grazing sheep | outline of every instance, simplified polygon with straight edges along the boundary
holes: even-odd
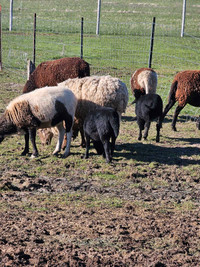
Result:
[[[172,107],[175,103],[177,101],[178,101],[178,105],[175,110],[172,122],[172,128],[175,132],[176,130],[176,124],[177,118],[180,112],[185,106],[187,104],[189,104],[196,107],[200,107],[200,71],[196,70],[185,70],[187,71],[183,71],[176,74],[173,80],[169,94],[168,101],[168,103],[165,108],[163,114],[163,118],[165,117],[168,112]]]
[[[142,68],[138,69],[132,74],[130,82],[131,84],[132,93],[133,93],[135,89],[140,90],[145,93],[148,94],[156,93],[157,83],[157,74],[153,69],[149,68]]]
[[[104,106],[113,108],[121,115],[126,109],[128,101],[128,91],[126,86],[120,79],[112,77],[108,75],[109,76],[93,76],[81,78],[69,79],[57,85],[69,88],[75,95],[78,101],[75,115],[74,128],[78,129],[73,135],[74,139],[80,130],[81,134],[82,140],[81,145],[85,147],[85,141],[83,129],[83,123],[87,114],[99,107]]]
[[[59,83],[68,79],[71,78],[90,76],[90,68],[88,63],[82,59],[75,57],[69,58],[65,57],[67,58],[63,58],[55,60],[43,62],[39,64],[33,72],[32,72],[23,89],[23,93],[26,93],[34,90],[38,88],[41,88],[47,86],[56,86],[58,82]]]
[[[89,158],[90,139],[92,139],[94,146],[97,151],[98,154],[103,154],[106,158],[107,163],[111,162],[113,153],[114,152],[115,144],[116,139],[119,133],[120,122],[118,113],[112,108],[104,107],[95,110],[88,114],[85,119],[83,126],[84,132],[86,139],[86,149],[85,158]],[[110,144],[110,140],[111,138],[111,142]]]
[[[61,148],[61,147],[65,132],[66,132],[67,136],[67,145],[63,156],[66,157],[69,155],[73,121],[77,103],[76,97],[74,95],[71,91],[65,88],[57,87],[45,87],[23,95],[17,97],[9,103],[4,113],[0,118],[0,144],[3,140],[5,135],[9,135],[17,133],[25,133],[25,148],[21,155],[25,155],[29,153],[29,133],[33,148],[32,158],[38,155],[38,151],[35,143],[36,131],[39,128],[45,128],[52,127],[56,126],[59,132],[58,142],[54,151],[53,154],[57,155]],[[65,124],[65,129],[63,124],[63,120]]]
[[[137,117],[137,121],[139,128],[139,133],[138,140],[142,140],[142,130],[146,129],[145,130],[144,135],[144,139],[147,139],[148,133],[150,126],[152,120],[157,119],[157,122],[156,127],[157,131],[156,142],[159,142],[160,138],[160,130],[162,127],[162,119],[163,103],[161,97],[157,94],[145,94],[143,93],[139,90],[134,90],[134,95],[136,100],[136,104],[135,111]]]

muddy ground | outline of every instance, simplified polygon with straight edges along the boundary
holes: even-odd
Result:
[[[147,141],[137,142],[138,131],[136,122],[132,121],[133,109],[129,107],[126,116],[123,117],[113,162],[109,165],[92,150],[88,160],[83,159],[84,149],[79,147],[80,139],[72,142],[71,154],[68,159],[56,158],[51,155],[54,144],[48,147],[43,147],[39,144],[40,157],[34,159],[20,156],[23,145],[23,137],[15,136],[7,139],[1,144],[0,153],[0,266],[156,266],[200,266],[200,215],[199,211],[200,181],[200,136],[194,122],[181,120],[177,124],[178,132],[174,133],[171,129],[171,116],[167,117],[163,126],[160,144],[155,143],[155,126],[151,127],[151,132]]]

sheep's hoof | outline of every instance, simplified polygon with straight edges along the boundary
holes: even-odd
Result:
[[[64,153],[62,156],[62,158],[67,158],[68,157],[70,153],[68,152],[69,153]]]
[[[156,138],[156,142],[159,142],[161,140],[158,138]]]
[[[106,159],[107,164],[108,163],[111,163],[112,159],[110,158],[108,159]]]
[[[142,138],[143,137],[138,137],[139,142]]]
[[[23,151],[21,154],[21,156],[25,156],[29,153],[27,151]]]
[[[54,156],[58,156],[58,155],[60,151],[55,151],[52,153]]]
[[[31,159],[33,159],[39,156],[37,155],[39,154],[32,154],[31,157]]]
[[[174,131],[178,131],[177,130],[175,126],[172,126],[172,130]]]

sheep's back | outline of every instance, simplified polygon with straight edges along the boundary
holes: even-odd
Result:
[[[131,82],[130,80],[132,92],[135,89],[145,90],[145,92],[154,93],[156,93],[157,83],[157,74],[153,69],[149,68],[141,68],[137,70],[136,70],[131,77]]]
[[[43,62],[39,64],[32,74],[31,74],[29,79],[26,83],[23,89],[23,93],[29,92],[37,88],[41,88],[47,86],[56,86],[57,84],[70,78],[82,77],[89,76],[90,74],[90,68],[88,63],[82,59],[81,59],[77,57],[72,57],[74,58],[63,58],[55,60]]]
[[[70,79],[58,85],[64,85],[73,91],[78,100],[77,108],[76,112],[76,116],[80,117],[84,117],[88,112],[88,110],[92,110],[98,107],[103,106],[111,107],[117,110],[120,114],[125,112],[128,101],[128,91],[126,86],[123,82],[116,78],[109,76],[92,76],[86,77],[80,79],[76,78],[77,79]]]
[[[178,100],[179,104],[183,106],[187,103],[191,104],[191,105],[199,107],[200,105],[200,71],[196,70],[187,70],[185,71],[184,71],[177,73],[174,77],[172,84],[177,83],[177,87],[175,95],[176,100]]]

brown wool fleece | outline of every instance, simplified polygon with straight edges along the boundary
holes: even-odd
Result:
[[[90,68],[88,63],[82,59],[81,59],[77,57],[72,57],[74,58],[63,58],[55,60],[43,62],[39,64],[32,74],[31,74],[29,79],[26,83],[23,89],[23,93],[26,93],[32,91],[37,88],[41,88],[47,86],[56,86],[57,84],[70,78],[82,77],[89,76],[90,74]]]
[[[175,97],[175,100],[179,102],[179,106],[183,107],[188,103],[194,106],[200,106],[200,71],[196,70],[185,70],[187,71],[183,71],[176,74],[172,83],[171,89],[170,91],[169,98],[171,97]]]

